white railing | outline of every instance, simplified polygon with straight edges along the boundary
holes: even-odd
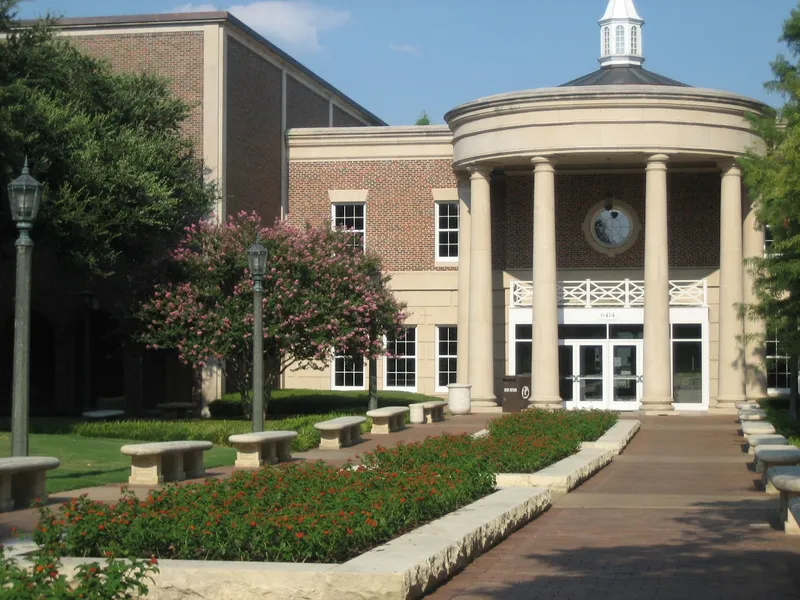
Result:
[[[583,307],[587,308],[609,306],[629,308],[644,305],[644,281],[625,280],[621,281],[601,281],[591,280],[558,282],[558,302],[560,306]],[[707,306],[707,280],[701,280],[678,280],[669,282],[670,294],[670,306]],[[511,287],[511,307],[527,307],[533,305],[533,282],[513,281]]]

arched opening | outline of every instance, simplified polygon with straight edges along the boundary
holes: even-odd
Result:
[[[623,25],[618,25],[616,29],[616,54],[625,54],[625,29]]]
[[[631,29],[631,54],[635,55],[639,55],[639,35],[637,26],[633,26]]]
[[[609,56],[611,53],[611,38],[610,27],[607,26],[603,28],[603,56]]]

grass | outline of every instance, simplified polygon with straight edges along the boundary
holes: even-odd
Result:
[[[127,439],[95,439],[83,438],[70,435],[55,435],[33,434],[30,437],[30,454],[38,456],[54,456],[62,462],[59,468],[48,472],[46,487],[48,493],[53,493],[106,484],[126,482],[130,473],[130,457],[120,454],[120,447],[128,443],[137,443]],[[205,453],[205,463],[207,467],[216,467],[226,465],[232,465],[235,459],[235,450],[228,448],[216,447]],[[10,456],[10,434],[0,432],[0,457]]]
[[[788,410],[790,401],[786,398],[771,398],[760,401],[761,406],[766,411],[769,422],[773,424],[777,433],[786,437],[792,445],[800,447],[800,422],[792,422],[789,418]]]

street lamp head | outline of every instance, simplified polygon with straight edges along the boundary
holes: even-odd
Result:
[[[266,273],[267,268],[268,252],[267,248],[260,243],[260,235],[255,244],[254,244],[247,250],[248,256],[249,269],[252,277],[261,279]]]
[[[35,220],[41,204],[42,192],[42,185],[30,175],[27,157],[21,175],[8,185],[8,191],[11,209],[12,217],[15,222],[22,223],[30,223]]]

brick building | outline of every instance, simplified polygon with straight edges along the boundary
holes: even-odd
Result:
[[[405,336],[388,344],[399,357],[383,359],[378,371],[379,387],[445,395],[450,385],[470,385],[474,409],[493,411],[503,391],[502,375],[533,374],[524,396],[537,406],[651,411],[731,409],[737,401],[767,395],[762,348],[740,343],[745,330],[734,305],[749,298],[750,288],[742,258],[764,252],[764,232],[757,228],[735,159],[757,143],[744,116],[764,111],[760,102],[728,93],[692,87],[643,69],[643,22],[631,0],[611,0],[600,22],[600,69],[562,86],[487,97],[456,107],[445,116],[446,126],[349,129],[294,129],[289,132],[289,220],[297,223],[329,220],[358,230],[366,247],[381,252],[393,277],[393,288],[411,312]],[[366,380],[364,361],[335,356],[327,372],[298,372],[286,378],[289,387],[364,388]],[[747,332],[758,331],[758,324],[747,323]]]

